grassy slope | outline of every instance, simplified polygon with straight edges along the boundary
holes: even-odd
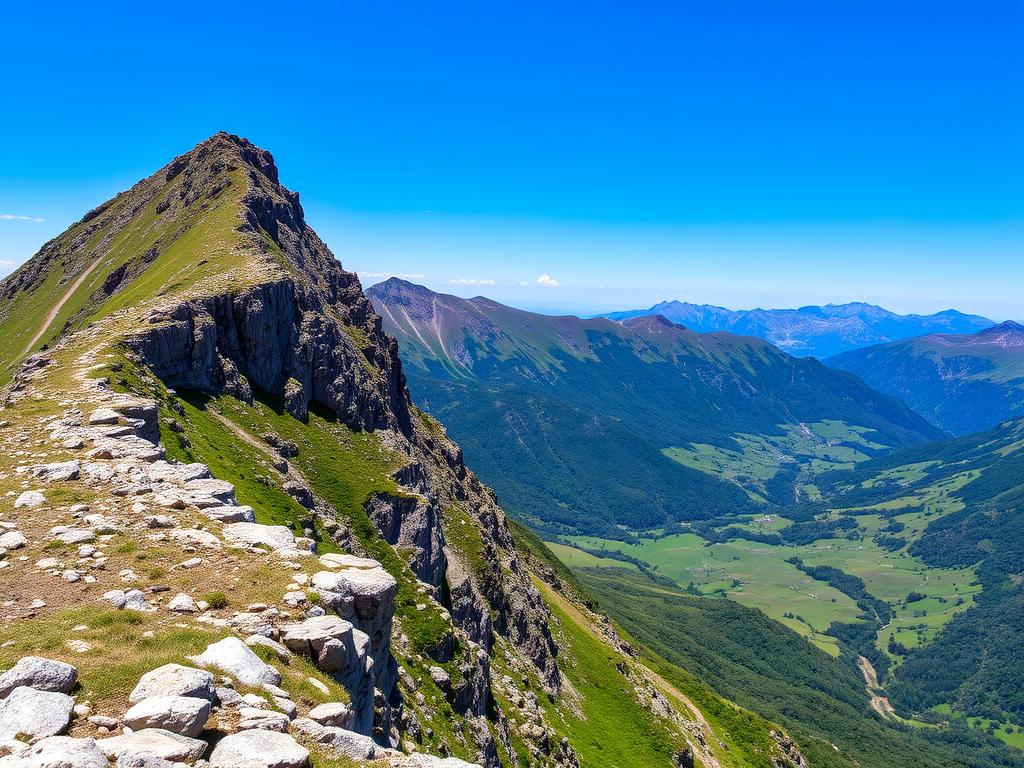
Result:
[[[557,592],[546,582],[537,580],[557,618],[556,630],[575,652],[566,671],[573,683],[584,695],[583,713],[594,722],[584,727],[585,745],[581,765],[620,765],[609,760],[607,733],[619,723],[630,723],[640,741],[651,741],[650,736],[657,733],[630,699],[628,689],[623,692],[623,679],[614,666],[616,660],[602,641],[598,640],[593,624],[596,604],[576,577],[537,536],[520,524],[512,523],[517,546],[534,571],[553,574],[562,587]],[[665,693],[672,699],[673,692],[697,706],[721,743],[712,749],[722,764],[749,767],[768,765],[773,743],[770,733],[773,726],[758,715],[723,699],[698,677],[667,661],[649,648],[640,647],[640,658],[647,667],[663,679]],[[618,633],[629,641],[629,635],[620,628]],[[626,746],[636,746],[639,742],[627,742]],[[655,746],[655,754],[665,754]],[[613,748],[622,751],[623,744]],[[653,763],[636,762],[641,766]]]

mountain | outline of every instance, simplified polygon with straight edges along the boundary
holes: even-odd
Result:
[[[393,278],[366,291],[383,319],[385,329],[397,338],[410,385],[419,402],[448,426],[474,464],[513,512],[550,532],[621,533],[622,526],[635,530],[734,513],[771,500],[792,501],[813,470],[848,464],[943,435],[899,402],[875,392],[855,377],[826,368],[816,360],[794,358],[761,339],[724,333],[698,334],[657,315],[616,322],[603,318],[554,317],[521,311],[484,298],[461,299]]]
[[[850,350],[900,339],[932,333],[972,333],[993,325],[992,321],[982,317],[948,310],[931,315],[899,315],[874,305],[858,302],[836,305],[808,306],[797,309],[758,309],[734,311],[710,305],[699,305],[676,301],[667,301],[655,305],[649,309],[609,313],[602,316],[618,321],[658,314],[698,332],[726,331],[763,338],[793,355],[823,358]]]
[[[397,351],[352,273],[346,272],[306,222],[298,196],[282,186],[271,154],[238,137],[221,132],[88,214],[0,284],[0,362],[6,379],[0,412],[0,568],[4,597],[0,613],[0,733],[6,766],[161,765],[207,759],[213,768],[321,768],[356,765],[455,768],[470,766],[801,766],[804,758],[783,728],[725,701],[689,674],[643,653],[602,614],[592,599],[560,580],[530,532],[510,527],[492,492],[477,479],[440,423],[412,405]]]
[[[826,365],[853,373],[880,391],[900,398],[932,423],[951,433],[962,434],[989,429],[1000,422],[1024,415],[1024,326],[1014,322],[1007,322],[967,335],[933,334],[848,352],[826,359]]]

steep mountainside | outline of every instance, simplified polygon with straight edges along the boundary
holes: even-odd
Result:
[[[620,524],[636,529],[727,514],[773,499],[791,503],[810,470],[848,464],[942,435],[900,403],[877,393],[852,376],[834,373],[815,360],[793,358],[763,340],[724,333],[697,334],[660,317],[640,317],[617,323],[601,318],[552,317],[517,310],[483,298],[464,300],[393,278],[367,290],[388,331],[398,338],[412,389],[424,407],[446,423],[488,483],[494,486],[511,510],[550,530],[613,533]]]
[[[821,358],[849,350],[929,333],[972,333],[991,326],[992,322],[982,317],[948,310],[931,315],[899,315],[874,305],[857,302],[838,305],[808,306],[797,309],[758,309],[734,311],[710,305],[699,305],[676,301],[665,301],[648,309],[608,313],[605,317],[619,321],[642,316],[660,315],[698,332],[726,331],[763,338],[795,356],[813,356]]]
[[[706,713],[691,702],[689,691],[658,676],[587,600],[544,572],[531,572],[493,495],[465,465],[459,447],[409,400],[395,341],[386,334],[354,275],[345,271],[306,223],[297,195],[281,186],[272,156],[243,139],[220,133],[78,221],[0,285],[0,360],[8,382],[0,412],[0,571],[4,596],[0,619],[0,739],[5,767],[75,766],[137,765],[136,751],[190,764],[205,756],[212,768],[376,765],[460,767],[466,759],[482,766],[795,766],[803,759],[780,728],[718,699],[687,678],[712,705]]]
[[[899,397],[936,426],[955,434],[963,434],[990,429],[1000,422],[1024,415],[1024,327],[1012,321],[973,334],[965,335],[934,334],[848,352],[824,360],[827,365],[854,373],[879,391]]]

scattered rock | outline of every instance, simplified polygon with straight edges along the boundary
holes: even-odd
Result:
[[[20,494],[15,501],[14,508],[21,508],[26,507],[30,508],[39,506],[46,503],[46,498],[40,491],[30,490]]]
[[[207,742],[156,728],[146,728],[141,730],[99,740],[95,743],[109,758],[119,759],[122,755],[136,753],[150,753],[169,761],[184,761],[191,762],[202,756],[207,748]]]
[[[20,686],[26,686],[41,691],[66,693],[73,688],[77,680],[77,669],[68,663],[33,656],[22,657],[11,669],[0,675],[0,698],[4,698],[16,688]]]
[[[75,701],[69,696],[63,693],[36,690],[32,688],[22,686],[14,689],[0,704],[0,739],[12,739],[22,733],[32,741],[60,734],[66,730],[70,723]]]
[[[290,719],[285,713],[269,710],[242,706],[239,710],[239,721],[237,726],[238,730],[265,730],[283,732],[288,730]]]
[[[146,698],[130,708],[125,714],[123,719],[125,724],[135,730],[150,728],[158,728],[188,737],[196,737],[201,733],[207,722],[211,709],[211,701],[194,697],[172,696],[154,696]]]
[[[81,739],[64,736],[52,736],[41,740],[28,750],[22,761],[14,764],[11,768],[108,768],[107,758],[92,738]]]
[[[153,670],[143,675],[138,684],[129,696],[129,702],[135,704],[152,696],[183,696],[207,700],[212,703],[216,702],[213,675],[206,671],[171,663]]]
[[[198,612],[198,608],[194,600],[188,594],[180,593],[167,603],[167,608],[172,611],[189,613]]]
[[[7,550],[16,550],[24,547],[27,543],[27,538],[20,532],[16,530],[12,530],[0,535],[0,548]]]
[[[279,673],[260,659],[256,654],[237,637],[231,636],[211,645],[201,654],[189,659],[202,667],[214,667],[230,674],[243,684],[257,686],[266,683],[277,685],[282,681]]]
[[[227,736],[218,743],[210,758],[210,768],[306,768],[309,764],[309,752],[287,734],[264,730],[246,730]]]
[[[354,760],[370,760],[384,756],[384,751],[370,737],[341,728],[330,726],[324,726],[308,718],[299,718],[291,722],[291,730],[322,746],[324,750],[333,756],[344,756]]]

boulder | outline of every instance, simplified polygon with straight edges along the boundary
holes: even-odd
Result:
[[[109,768],[107,758],[92,738],[73,738],[65,736],[51,736],[41,740],[31,747],[20,763],[16,764],[17,768]]]
[[[291,651],[311,657],[320,669],[326,672],[345,674],[358,660],[356,650],[353,640],[353,624],[336,616],[327,615],[307,619],[303,622],[288,624],[281,627],[281,641]]]
[[[205,726],[211,712],[211,702],[200,698],[170,695],[172,696],[153,696],[144,699],[130,708],[123,717],[125,725],[135,730],[150,728],[157,728],[190,737],[197,737]]]
[[[70,725],[75,701],[69,696],[63,693],[36,690],[32,688],[21,686],[14,689],[0,704],[0,740],[16,738],[20,734],[33,741],[63,733]]]
[[[243,707],[238,710],[239,715],[238,730],[265,730],[283,732],[288,730],[290,719],[287,714],[271,710],[249,707]]]
[[[289,550],[295,549],[295,537],[291,530],[282,525],[264,525],[256,523],[239,522],[225,525],[223,531],[224,539],[230,542],[247,546],[264,546],[274,551]]]
[[[179,593],[167,604],[167,608],[172,611],[179,612],[193,613],[199,610],[194,600],[188,595],[183,593]]]
[[[80,464],[76,459],[71,461],[36,465],[30,467],[29,471],[32,476],[48,481],[65,481],[78,479],[81,467]]]
[[[214,704],[216,700],[213,675],[206,671],[171,663],[152,670],[141,677],[138,684],[129,696],[129,702],[134,704],[153,696],[182,696],[203,699]]]
[[[345,728],[349,726],[351,722],[351,709],[347,704],[340,702],[329,702],[317,706],[311,709],[308,713],[308,718],[315,721],[321,725]]]
[[[233,676],[243,685],[257,686],[267,683],[275,685],[281,683],[281,676],[276,670],[265,663],[238,637],[230,636],[211,645],[201,654],[189,659],[200,666],[217,668]]]
[[[19,660],[15,665],[0,676],[0,698],[4,698],[17,687],[26,686],[41,691],[66,693],[73,688],[77,680],[77,671],[75,667],[67,663],[34,656],[26,656]]]
[[[24,547],[27,543],[27,538],[20,532],[16,530],[11,530],[0,535],[0,548],[7,550],[15,550]]]
[[[309,764],[309,751],[297,743],[294,738],[284,733],[265,730],[245,730],[225,737],[216,745],[210,758],[210,768],[306,768]]]
[[[109,408],[103,408],[95,409],[90,415],[87,422],[92,426],[107,425],[114,425],[118,424],[120,416],[117,412]]]
[[[220,506],[205,508],[204,513],[212,520],[226,524],[243,522],[247,522],[251,523],[255,522],[255,514],[252,507],[244,505],[238,505],[236,506]]]
[[[184,764],[180,763],[175,764],[163,758],[147,752],[123,752],[118,756],[115,764],[115,768],[179,768]]]
[[[34,490],[22,492],[16,499],[14,505],[15,508],[30,508],[39,506],[46,503],[46,498],[40,491]]]
[[[95,744],[111,759],[119,759],[123,755],[137,753],[150,753],[169,761],[191,762],[201,757],[209,746],[203,741],[156,728],[146,728],[141,730],[98,740]]]
[[[320,745],[325,752],[334,757],[341,756],[354,760],[372,760],[385,755],[384,750],[369,737],[342,728],[322,725],[308,718],[299,718],[291,722],[292,731],[300,734],[305,738]]]

